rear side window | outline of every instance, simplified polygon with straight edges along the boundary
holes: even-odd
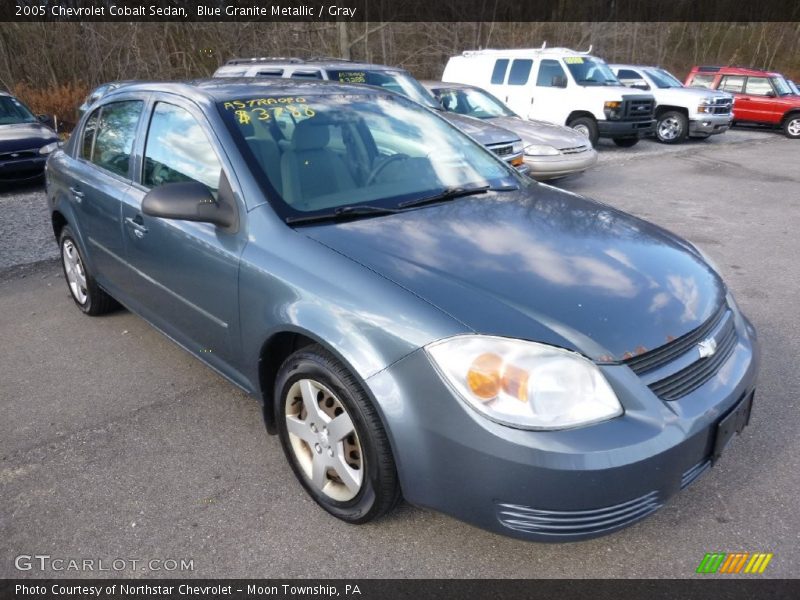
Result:
[[[515,59],[512,63],[508,80],[509,85],[525,85],[528,81],[533,62],[531,59]]]
[[[128,176],[131,152],[139,119],[143,108],[143,101],[136,100],[111,103],[103,106],[99,110],[99,117],[96,124],[96,129],[90,155],[85,157],[95,164],[113,173],[123,176]],[[84,150],[86,141],[86,136],[84,136]]]
[[[620,69],[617,74],[618,79],[623,80],[641,80],[643,79],[642,75],[633,70],[625,69]]]
[[[155,187],[169,183],[188,182],[200,182],[213,191],[218,190],[221,171],[221,165],[213,148],[197,120],[186,109],[160,101],[155,107],[150,123],[146,141],[142,182],[146,187]]]
[[[322,79],[321,71],[294,71],[290,76],[291,78],[308,79]]]
[[[741,93],[743,90],[745,81],[745,77],[741,76],[732,76],[723,76],[720,83],[719,88],[721,90],[734,93]]]
[[[711,88],[715,77],[713,74],[695,74],[688,85],[695,87]]]
[[[280,78],[283,74],[283,69],[261,69],[256,74],[257,77],[275,77]]]
[[[492,74],[491,81],[492,84],[503,84],[505,80],[506,72],[508,68],[509,60],[507,59],[498,59],[495,63]]]
[[[746,82],[745,93],[753,95],[765,96],[769,93],[774,91],[769,81],[766,77],[749,77]]]
[[[567,81],[566,74],[558,61],[551,59],[543,59],[540,64],[536,85],[539,87],[566,87]]]
[[[101,109],[96,109],[88,118],[84,127],[82,141],[80,157],[90,160],[93,146],[97,123]]]

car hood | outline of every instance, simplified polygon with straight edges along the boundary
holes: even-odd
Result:
[[[19,150],[35,149],[54,141],[58,141],[58,136],[53,130],[39,123],[23,123],[21,124],[0,125],[0,152],[11,152]]]
[[[547,144],[558,149],[571,148],[588,145],[589,143],[586,137],[572,129],[563,126],[536,120],[524,120],[518,117],[495,117],[485,120],[515,133],[521,138],[525,146],[532,144]]]
[[[304,234],[393,281],[441,309],[475,332],[544,342],[575,350],[601,362],[618,361],[657,347],[698,327],[713,314],[725,297],[724,283],[686,242],[660,228],[612,208],[548,186],[533,184],[529,189],[512,192],[492,192],[391,215],[302,228]]]
[[[698,102],[709,99],[715,100],[721,98],[730,99],[734,96],[726,92],[702,88],[681,87],[683,88],[667,88],[654,90],[653,94],[656,98],[658,103],[662,104],[671,100],[678,102],[682,101],[690,101],[692,98]]]
[[[489,145],[507,143],[511,143],[520,139],[518,134],[509,130],[489,122],[471,117],[443,111],[438,111],[438,114],[447,120],[460,130],[469,135],[482,144]]]

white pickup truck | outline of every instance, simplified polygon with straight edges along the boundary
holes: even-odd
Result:
[[[679,80],[663,68],[651,66],[612,64],[610,67],[621,83],[630,88],[650,92],[656,99],[656,137],[660,142],[668,144],[680,143],[688,137],[706,138],[711,135],[723,133],[730,128],[732,121],[733,96],[727,92],[698,88],[685,87]]]

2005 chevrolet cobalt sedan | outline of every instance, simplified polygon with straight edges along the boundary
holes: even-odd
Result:
[[[614,531],[651,513],[710,466],[750,417],[758,360],[756,335],[717,273],[696,248],[664,230],[604,205],[530,181],[431,111],[389,91],[337,83],[294,81],[215,80],[183,83],[129,85],[104,97],[85,115],[68,144],[47,162],[47,193],[69,290],[81,311],[96,316],[120,302],[263,403],[268,431],[278,434],[295,475],[316,502],[339,519],[360,524],[386,513],[402,497],[497,532],[536,540],[574,540]]]

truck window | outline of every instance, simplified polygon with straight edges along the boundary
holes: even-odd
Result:
[[[566,87],[567,83],[565,72],[558,61],[553,59],[543,59],[540,64],[536,85],[539,87]]]
[[[749,77],[746,82],[745,93],[753,95],[764,96],[768,95],[768,93],[773,92],[772,86],[766,77]]]
[[[498,59],[495,63],[492,74],[491,81],[492,84],[503,84],[505,80],[506,72],[508,67],[509,61],[508,59]]]
[[[745,81],[745,76],[723,76],[718,89],[729,92],[736,93],[742,93]]]
[[[280,78],[283,74],[283,69],[262,69],[257,72],[255,76],[262,77],[276,77]]]
[[[523,85],[527,84],[532,66],[534,60],[528,59],[515,59],[512,63],[509,74],[508,83],[510,85]]]
[[[715,76],[711,74],[695,74],[691,80],[689,84],[692,87],[696,87],[711,88]]]
[[[308,79],[322,79],[322,75],[321,75],[320,71],[294,71],[290,76],[291,78]]]

